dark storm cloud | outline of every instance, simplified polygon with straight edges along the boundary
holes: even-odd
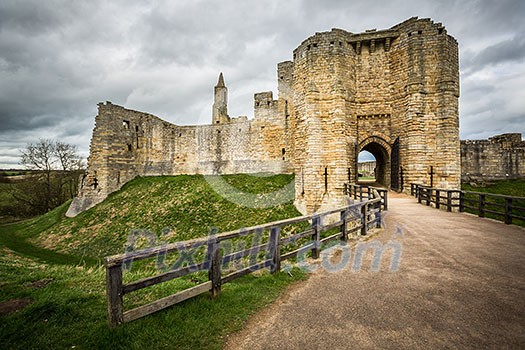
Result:
[[[124,1],[0,1],[0,167],[15,162],[18,149],[40,137],[59,138],[78,145],[86,156],[98,102],[109,100],[133,109],[146,111],[178,124],[208,123],[210,119],[213,88],[219,72],[223,70],[229,90],[229,111],[231,115],[252,115],[253,92],[276,90],[276,66],[278,62],[291,59],[293,49],[309,36],[335,27],[357,32],[372,28],[386,29],[413,16],[428,17],[444,24],[460,44],[461,82],[461,137],[486,137],[502,131],[525,132],[523,112],[525,108],[521,91],[525,81],[524,45],[523,41],[525,2],[521,1],[357,1],[335,0],[321,1],[307,0],[273,1]]]

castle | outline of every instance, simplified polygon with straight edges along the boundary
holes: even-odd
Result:
[[[394,190],[406,190],[408,183],[428,184],[431,177],[434,185],[443,188],[459,188],[461,175],[458,107],[459,87],[458,44],[440,23],[414,17],[385,30],[370,30],[355,34],[339,29],[316,34],[303,41],[293,52],[293,60],[279,63],[277,67],[278,95],[275,100],[272,91],[254,94],[254,119],[243,117],[233,118],[228,115],[226,86],[222,73],[215,88],[215,100],[212,110],[212,123],[208,125],[186,126],[174,125],[149,114],[131,110],[110,103],[100,104],[90,148],[87,174],[83,177],[80,189],[67,214],[73,216],[93,206],[136,176],[192,174],[268,173],[295,173],[295,204],[300,211],[308,213],[343,204],[346,199],[343,194],[344,183],[357,181],[357,156],[364,149],[376,157],[376,174],[378,182]]]

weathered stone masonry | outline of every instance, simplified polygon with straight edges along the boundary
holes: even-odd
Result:
[[[293,60],[278,64],[278,97],[275,101],[271,92],[256,93],[254,97],[254,119],[248,121],[246,117],[230,118],[227,111],[227,90],[222,73],[216,86],[211,125],[195,126],[176,126],[149,114],[129,110],[109,103],[100,104],[92,140],[87,174],[77,197],[70,208],[69,215],[73,215],[92,206],[136,176],[184,174],[219,174],[264,172],[295,172],[295,204],[302,212],[309,213],[331,206],[344,204],[343,184],[357,179],[357,154],[366,149],[377,157],[377,179],[386,186],[399,190],[409,183],[428,183],[430,165],[434,171],[434,184],[444,188],[458,188],[460,184],[460,158],[458,124],[459,79],[457,42],[447,34],[444,27],[427,19],[412,18],[387,30],[373,30],[355,34],[339,29],[318,33],[304,41],[293,53]]]
[[[525,177],[525,141],[522,141],[522,135],[518,133],[512,133],[508,134],[498,135],[486,140],[465,140],[461,141],[461,153],[462,181],[468,182],[473,181],[484,181],[523,178]]]

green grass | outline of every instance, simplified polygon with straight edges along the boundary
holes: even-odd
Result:
[[[240,330],[248,317],[272,301],[291,283],[306,278],[304,271],[293,269],[291,275],[283,272],[272,275],[266,272],[252,274],[225,285],[219,297],[213,299],[206,293],[144,318],[112,329],[106,325],[105,269],[96,262],[105,254],[122,252],[130,229],[143,228],[159,233],[165,227],[170,227],[173,234],[161,236],[158,240],[180,240],[204,236],[212,226],[224,231],[299,215],[290,201],[270,208],[246,208],[226,200],[217,194],[202,176],[137,178],[96,207],[71,219],[63,217],[68,203],[40,217],[14,224],[0,226],[0,302],[20,298],[30,298],[33,302],[26,308],[6,316],[0,316],[0,341],[3,348],[15,349],[36,348],[118,349],[161,348],[188,349],[221,349],[227,334]],[[258,194],[251,199],[264,203],[268,198],[260,193],[270,193],[293,180],[293,176],[283,175],[264,177],[238,175],[225,177],[227,184],[243,191]],[[125,298],[126,308],[172,293],[196,281],[192,279],[178,279],[161,285],[144,289],[144,293],[136,292]],[[150,270],[134,265],[134,269],[125,275],[125,279],[146,277]],[[42,288],[35,288],[30,283],[44,279],[52,281]],[[204,273],[192,275],[195,280],[207,279]]]
[[[16,185],[15,183],[0,182],[0,224],[14,222],[21,219],[14,215],[16,211],[13,207],[15,203],[14,199],[10,193]]]
[[[473,186],[470,184],[462,184],[462,190],[468,191],[488,193],[499,194],[520,197],[525,197],[525,179],[517,179],[513,180],[507,180],[495,181],[478,186]],[[501,198],[487,196],[485,209],[501,212],[505,212],[502,206],[506,202]],[[504,216],[490,213],[486,213],[484,216],[502,221]],[[513,200],[513,205],[525,208],[525,200],[517,200]],[[473,194],[466,194],[465,198],[478,201],[479,195]],[[513,214],[519,215],[525,217],[525,210],[514,209]],[[525,221],[523,220],[514,219],[513,223],[521,226],[525,226]],[[477,214],[478,212],[472,209],[466,208],[466,212]],[[465,203],[470,206],[477,206],[477,204],[471,203]]]
[[[496,181],[488,183],[483,186],[473,186],[467,183],[462,184],[462,189],[467,191],[484,192],[491,193],[508,195],[512,196],[525,197],[525,179],[517,179],[513,180],[506,180]]]
[[[82,256],[100,257],[121,252],[132,230],[149,230],[159,236],[164,232],[171,232],[163,237],[163,242],[179,241],[206,236],[213,227],[222,232],[300,215],[293,205],[291,199],[282,204],[265,208],[265,201],[273,196],[256,195],[245,198],[240,193],[238,197],[240,205],[225,198],[224,194],[218,194],[210,185],[210,178],[183,175],[174,177],[150,177],[138,178],[125,185],[122,190],[112,194],[106,201],[72,219],[63,219],[58,223],[33,239],[39,246],[52,247],[62,252]],[[242,175],[221,177],[229,183],[233,183],[235,188],[248,188],[259,191],[272,190],[294,180],[292,175],[277,175],[270,177],[261,177]],[[263,207],[259,208],[246,207],[242,204],[255,204]]]

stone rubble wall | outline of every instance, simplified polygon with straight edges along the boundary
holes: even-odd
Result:
[[[495,180],[525,178],[525,144],[520,133],[511,133],[494,136],[486,140],[461,140],[461,156],[462,182],[479,182]]]
[[[376,161],[367,161],[363,162],[359,162],[358,165],[358,174],[359,174],[366,177],[374,177],[375,175],[376,165]]]

